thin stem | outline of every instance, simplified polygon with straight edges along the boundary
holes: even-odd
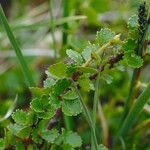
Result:
[[[13,48],[14,48],[15,52],[20,64],[25,77],[27,79],[29,86],[35,86],[35,84],[33,80],[32,76],[30,72],[26,62],[23,56],[20,48],[16,40],[14,35],[13,34],[6,18],[1,5],[0,6],[0,20],[2,23],[5,30],[10,41]]]
[[[140,95],[137,99],[133,106],[132,107],[125,120],[123,123],[123,124],[119,130],[119,131],[115,139],[115,142],[126,133],[131,126],[132,124],[143,109],[144,105],[146,104],[150,97],[150,92],[149,94],[150,88],[150,82],[149,82],[147,87]]]
[[[98,146],[95,130],[94,125],[92,119],[88,110],[85,104],[82,96],[80,92],[77,87],[76,83],[71,79],[70,79],[72,83],[74,88],[75,88],[75,90],[79,97],[81,104],[83,108],[84,114],[89,125],[90,126],[93,138],[95,149],[96,150],[98,150]]]
[[[108,146],[108,139],[109,135],[108,130],[108,125],[103,112],[102,107],[100,102],[98,100],[98,115],[100,119],[101,122],[102,132],[103,137],[102,135],[104,145],[107,146]]]
[[[100,73],[99,73],[96,80],[95,89],[94,99],[93,110],[93,119],[94,129],[95,127],[96,121],[96,117],[97,107],[98,105],[98,114],[101,122],[103,138],[103,144],[104,142],[105,146],[108,146],[108,126],[103,112],[101,104],[98,100],[99,96],[99,89],[100,77]]]
[[[94,97],[93,110],[93,123],[95,129],[96,119],[96,115],[98,103],[99,93],[99,86],[100,78],[100,74],[98,74],[98,76],[96,80],[95,89]]]
[[[73,123],[72,118],[72,117],[67,116],[64,114],[63,113],[64,124],[67,131],[71,130],[73,128],[72,121]]]
[[[96,120],[97,108],[98,103],[99,91],[99,85],[100,77],[100,73],[99,73],[96,80],[95,87],[94,99],[93,106],[93,125],[96,132],[96,126],[95,128],[96,124]],[[91,149],[94,150],[95,149],[94,145],[94,141],[93,140],[94,140],[92,136],[91,140],[93,141],[91,142],[92,144]]]
[[[63,45],[66,45],[67,43],[67,39],[68,35],[66,31],[69,29],[67,28],[69,28],[67,23],[64,23],[63,26]],[[68,1],[69,0],[63,0],[63,17],[68,17],[69,15]]]
[[[98,54],[102,51],[106,50],[110,45],[113,45],[113,43],[120,42],[120,34],[117,35],[113,37],[115,38],[112,39],[107,43],[101,47],[100,48],[97,52],[96,50],[96,54]],[[89,65],[93,59],[93,57],[91,57],[81,66],[85,67],[89,66]]]
[[[54,22],[53,11],[52,7],[53,9],[53,0],[50,0],[49,4],[50,2],[50,26],[52,38],[53,43],[52,41],[53,45],[53,48],[55,53],[54,57],[55,56],[56,59],[57,55],[57,51],[56,46],[56,42],[54,33],[55,27]]]

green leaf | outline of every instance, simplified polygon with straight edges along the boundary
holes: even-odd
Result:
[[[34,146],[32,142],[31,144],[28,145],[28,149],[26,150],[38,150],[38,149],[35,144]]]
[[[22,142],[16,142],[15,146],[15,150],[25,150],[24,145]]]
[[[71,77],[76,70],[76,64],[68,64],[67,68],[67,72],[66,72],[68,77]]]
[[[32,140],[37,143],[41,144],[42,143],[42,139],[40,135],[41,135],[41,131],[38,130],[38,128],[34,128],[32,132]]]
[[[32,125],[36,125],[38,121],[38,119],[36,113],[32,111],[29,111],[27,117],[26,124],[30,126]]]
[[[32,100],[31,105],[30,103],[31,109],[32,109],[36,112],[44,112],[44,111],[47,107],[49,103],[49,101],[48,97],[44,95],[45,96],[43,96],[40,98],[36,98]]]
[[[59,81],[58,79],[56,83],[53,87],[53,92],[52,93],[57,96],[58,96],[64,92],[64,90],[70,86],[70,81],[66,79],[59,79]]]
[[[37,143],[41,144],[42,143],[42,139],[41,135],[42,137],[42,132],[46,130],[49,120],[42,120],[40,121],[39,121],[38,125],[33,129],[32,134],[32,140]]]
[[[133,39],[129,39],[124,43],[123,48],[125,53],[129,53],[134,51],[136,49],[137,45]]]
[[[130,56],[125,56],[125,59],[127,63],[130,67],[136,68],[140,68],[143,64],[143,60],[140,56],[133,54]]]
[[[108,28],[105,28],[101,29],[101,30],[97,32],[96,38],[97,42],[101,45],[103,45],[107,43],[115,36],[115,32],[113,32],[109,29]]]
[[[46,119],[50,119],[50,118],[54,117],[55,113],[54,107],[53,109],[50,105],[50,108],[46,108],[48,109],[44,111],[46,112],[40,112],[37,114],[38,118]]]
[[[82,140],[80,136],[76,133],[71,131],[70,131],[66,133],[64,137],[64,143],[70,145],[74,148],[79,147],[82,145]]]
[[[54,108],[50,105],[48,96],[44,95],[40,98],[37,98],[33,99],[30,105],[31,109],[35,111],[36,112],[37,112],[38,119],[39,118],[48,119],[52,118],[55,114],[55,112]]]
[[[63,136],[61,135],[57,137],[55,141],[55,144],[59,146],[60,145],[63,143]]]
[[[92,74],[97,73],[97,70],[93,68],[87,67],[78,66],[77,68],[80,72],[85,73],[94,73]]]
[[[80,38],[79,40],[79,38],[75,36],[71,36],[73,37],[69,38],[69,45],[72,45],[70,46],[74,48],[72,49],[79,49],[79,50],[84,48],[88,43],[86,39],[82,39]]]
[[[101,144],[98,146],[98,150],[107,150],[109,149],[105,147],[105,146]]]
[[[72,146],[67,144],[63,144],[62,149],[63,150],[75,150]]]
[[[4,139],[0,138],[0,150],[4,150],[5,148],[5,143]]]
[[[12,134],[16,135],[16,136],[21,138],[24,139],[29,137],[31,129],[31,127],[27,127],[22,125],[15,124],[11,124],[8,126],[8,130],[11,131]]]
[[[91,56],[93,51],[94,52],[97,51],[99,49],[99,45],[93,44],[88,45],[84,50],[83,49],[82,55],[86,62]]]
[[[55,139],[59,136],[58,130],[54,129],[50,129],[52,130],[46,130],[42,132],[42,138],[47,141],[51,143],[54,143]]]
[[[62,105],[62,110],[65,115],[70,116],[75,116],[81,113],[82,111],[82,109],[79,99],[74,99],[76,100],[68,100],[70,101],[66,100],[63,100]]]
[[[12,117],[17,124],[29,126],[35,124],[36,124],[37,120],[37,117],[34,112],[30,111],[28,113],[21,110],[15,110],[17,111],[13,113],[12,116]]]
[[[103,76],[104,80],[108,83],[106,84],[111,84],[113,79],[114,78],[110,75],[106,74]]]
[[[30,134],[31,128],[32,127],[24,127],[24,128],[17,132],[16,135],[17,136],[23,139],[28,138]]]
[[[24,126],[23,125],[13,124],[9,124],[7,128],[8,128],[9,131],[11,131],[11,133],[15,134],[16,133],[24,128]]]
[[[66,53],[69,57],[70,58],[74,61],[79,64],[81,64],[83,61],[81,54],[77,52],[70,49],[66,50]]]
[[[83,90],[87,92],[91,91],[89,90],[94,90],[93,85],[93,84],[89,78],[89,75],[88,74],[84,74],[80,76],[78,80],[79,85],[81,88]]]
[[[138,15],[134,15],[130,17],[128,21],[128,28],[133,30],[134,29],[138,27]]]
[[[73,100],[78,98],[78,97],[77,93],[73,90],[69,90],[68,92],[64,94],[63,99],[68,100]]]
[[[66,77],[66,74],[67,64],[65,64],[61,62],[57,63],[53,65],[52,65],[48,68],[48,72],[55,76],[59,77],[60,78]]]
[[[50,88],[54,85],[56,81],[55,80],[51,78],[47,78],[44,82],[44,88]]]
[[[59,99],[58,96],[54,95],[55,94],[50,94],[49,101],[50,99],[49,104],[55,109],[57,109],[61,107],[61,104]]]
[[[129,37],[133,39],[138,39],[139,35],[139,33],[138,28],[136,28],[129,31]]]
[[[51,150],[58,150],[60,148],[58,146],[54,145],[52,145],[51,148]]]
[[[41,97],[41,95],[45,95],[49,94],[52,90],[51,88],[42,88],[34,87],[30,87],[30,91],[31,90],[33,96],[36,97]]]
[[[5,141],[5,147],[7,147],[11,144],[14,144],[16,142],[14,136],[14,135],[11,131],[7,130],[6,130],[4,139]],[[8,128],[8,127],[7,126],[7,128]]]
[[[13,113],[12,116],[13,120],[18,124],[23,125],[25,125],[27,120],[27,113],[21,110],[15,110],[17,111]]]
[[[125,71],[125,66],[121,64],[117,64],[116,68],[120,71],[123,72]]]

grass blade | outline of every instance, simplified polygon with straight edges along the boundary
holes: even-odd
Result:
[[[99,92],[99,86],[100,78],[100,74],[99,72],[97,79],[96,78],[95,89],[94,97],[93,108],[93,123],[94,129],[96,132],[96,120],[97,108],[98,104]],[[91,145],[91,150],[94,150],[95,148],[94,144],[94,140],[92,136],[91,141],[92,144]]]
[[[62,46],[66,46],[67,42],[68,33],[66,33],[66,30],[68,30],[68,26],[67,22],[65,22],[62,27],[63,28],[62,39]],[[72,130],[73,128],[73,118],[65,115],[64,113],[64,122],[67,130]],[[63,0],[63,17],[68,17],[69,16],[69,12],[68,8],[69,2],[68,0]],[[61,53],[64,54],[64,51]]]
[[[56,45],[56,41],[54,32],[55,28],[54,27],[54,23],[53,10],[52,11],[53,5],[53,0],[51,0],[49,1],[50,5],[50,22],[51,34],[53,42],[53,47],[55,54],[54,52],[55,56],[55,60],[57,58],[57,54]]]
[[[67,40],[68,34],[67,32],[69,28],[67,22],[63,24],[63,35],[62,40],[63,38],[62,44],[65,45],[67,44]],[[68,0],[63,0],[63,17],[68,17],[69,15],[68,2]]]
[[[6,119],[10,117],[14,110],[16,106],[18,98],[18,96],[17,94],[13,103],[10,107],[7,112],[4,116],[5,117],[0,118],[0,122],[2,122],[6,120]]]
[[[79,90],[78,89],[78,88],[75,82],[71,79],[72,84],[75,90],[79,97],[80,101],[81,104],[83,108],[83,112],[88,123],[90,127],[92,135],[94,146],[95,150],[96,150],[100,149],[98,148],[98,144],[95,130],[93,122],[93,119],[92,119],[88,109],[86,106],[86,103],[85,105],[84,100]]]
[[[7,20],[5,16],[1,5],[0,6],[0,19],[3,25],[9,39],[13,48],[14,48],[16,54],[20,64],[23,72],[29,84],[29,86],[34,86],[34,82],[31,75],[28,67],[22,54],[21,49],[20,49],[16,40],[12,32]]]
[[[42,27],[48,27],[49,25],[49,19],[46,19],[35,21],[33,19],[29,19],[27,20],[22,20],[16,23],[12,23],[12,25],[11,26],[13,31],[17,31],[21,29],[36,30]],[[60,18],[55,20],[54,24],[54,28],[56,26],[59,26],[63,24],[68,22],[82,20],[87,19],[87,17],[82,15],[78,15],[76,16],[72,16]]]
[[[137,99],[135,103],[132,107],[124,122],[123,123],[123,124],[120,129],[116,137],[115,141],[116,141],[126,133],[131,126],[133,122],[143,109],[144,105],[146,104],[150,97],[150,82],[147,87],[140,95]]]

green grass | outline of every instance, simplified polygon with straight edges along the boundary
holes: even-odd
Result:
[[[12,32],[7,20],[5,16],[1,5],[0,6],[0,17],[1,23],[2,23],[5,30],[12,46],[15,51],[17,57],[21,66],[21,68],[27,81],[28,81],[29,86],[35,86],[35,84],[32,77],[29,69],[25,60],[23,56],[20,48],[17,42],[15,37]]]
[[[127,133],[129,129],[133,123],[139,115],[143,109],[144,106],[148,101],[150,97],[150,82],[147,86],[147,87],[140,95],[137,99],[135,103],[132,107],[128,114],[119,130],[115,140],[116,141],[126,133]]]

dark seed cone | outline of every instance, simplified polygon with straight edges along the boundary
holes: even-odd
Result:
[[[146,2],[143,2],[140,6],[138,12],[138,17],[139,29],[139,33],[140,37],[143,37],[143,35],[145,31],[147,23],[147,15]]]

